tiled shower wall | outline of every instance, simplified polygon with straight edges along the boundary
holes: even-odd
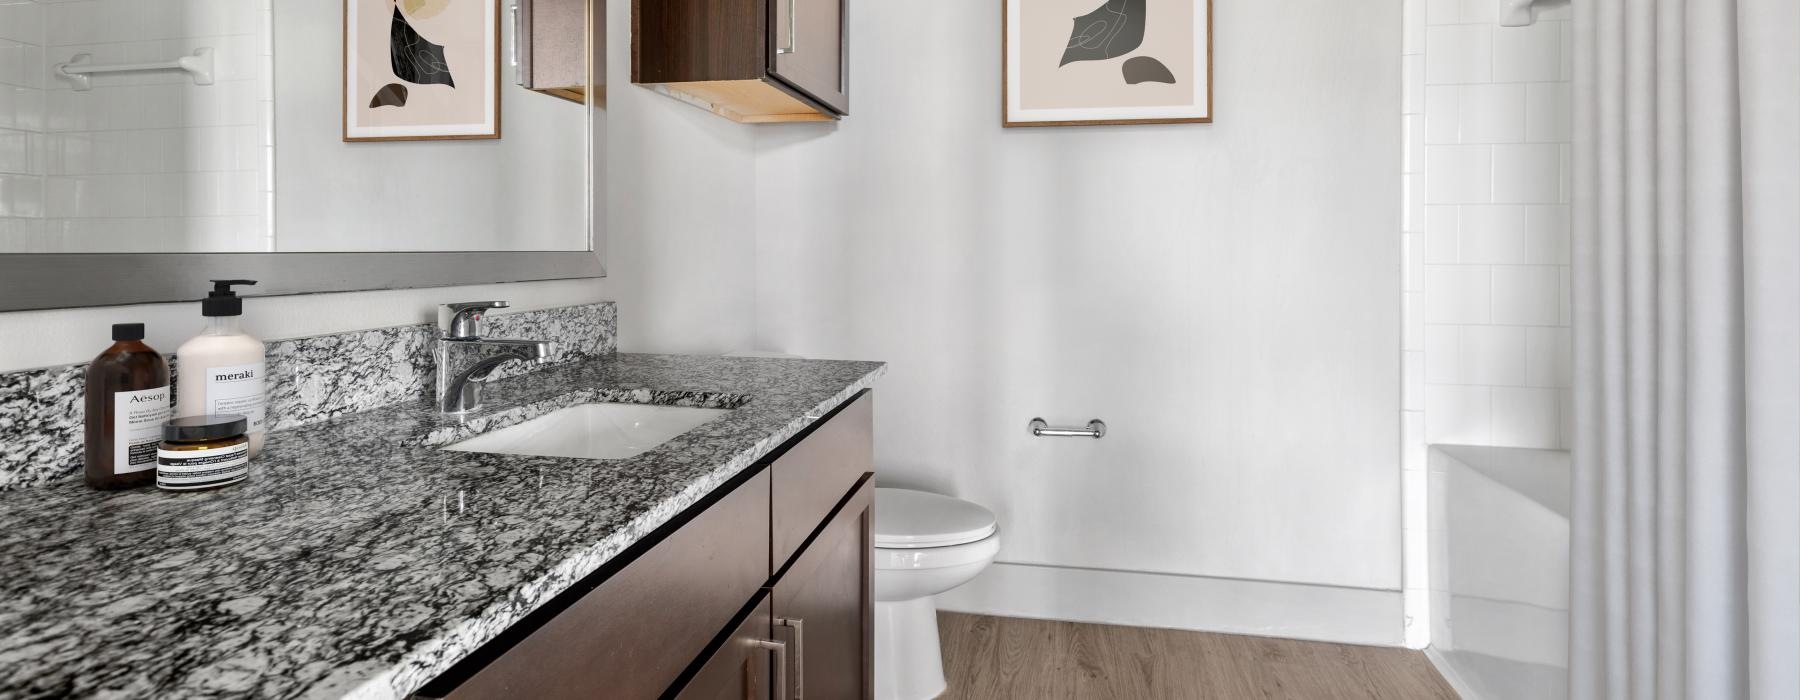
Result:
[[[1408,645],[1428,644],[1429,553],[1426,520],[1426,447],[1443,443],[1561,449],[1568,445],[1570,331],[1569,327],[1570,55],[1569,11],[1566,4],[1543,9],[1530,27],[1500,27],[1497,0],[1405,0],[1404,99],[1405,157],[1403,399],[1403,519]]]
[[[31,201],[21,206],[4,191],[12,179],[0,183],[0,214],[11,217],[0,225],[0,252],[104,252],[263,251],[269,248],[271,121],[269,2],[265,0],[0,0],[0,43],[0,52],[0,82],[15,88],[10,127],[6,96],[0,96],[0,129],[15,129],[22,123],[36,131],[22,156],[8,150],[13,133],[0,130],[0,174],[20,169],[6,161],[24,159],[34,180],[15,189]],[[202,47],[213,49],[214,84],[197,86],[186,73],[166,71],[95,75],[90,90],[77,91],[54,67],[85,52],[97,64],[167,61]]]
[[[0,0],[0,251],[10,250],[16,241],[32,241],[41,238],[44,178],[44,135],[43,6],[33,0]]]

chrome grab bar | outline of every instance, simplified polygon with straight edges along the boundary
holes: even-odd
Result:
[[[1099,419],[1090,420],[1084,428],[1050,427],[1043,418],[1034,418],[1028,423],[1032,435],[1038,437],[1088,437],[1096,439],[1104,437],[1106,430],[1106,425]]]

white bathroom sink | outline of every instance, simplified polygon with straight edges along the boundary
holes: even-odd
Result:
[[[642,454],[731,410],[619,403],[588,403],[566,407],[526,422],[472,438],[444,448],[457,451],[596,459],[623,459]]]

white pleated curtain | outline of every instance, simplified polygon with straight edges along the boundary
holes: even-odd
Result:
[[[1574,699],[1800,700],[1800,48],[1800,0],[1573,0],[1576,61],[1574,174],[1575,441],[1570,683]]]

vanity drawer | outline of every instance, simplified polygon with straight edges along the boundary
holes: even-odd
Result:
[[[609,577],[447,692],[421,695],[451,698],[655,698],[663,694],[768,580],[770,477],[766,470],[744,482],[685,523],[676,522],[666,537]]]
[[[779,571],[794,555],[811,534],[821,526],[834,509],[865,475],[874,472],[872,434],[873,396],[866,390],[835,410],[790,444],[789,448],[774,459],[769,470],[772,478],[771,537],[771,571]]]

